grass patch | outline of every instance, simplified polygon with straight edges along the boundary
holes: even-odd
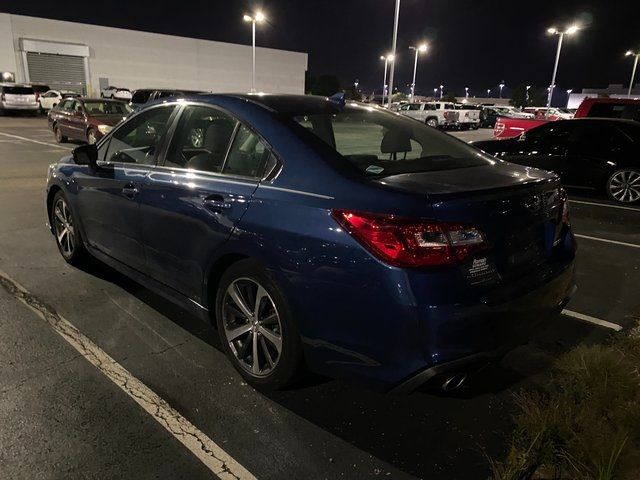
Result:
[[[519,392],[515,397],[518,412],[514,417],[516,427],[512,436],[508,453],[502,461],[490,460],[494,480],[564,479],[597,480],[640,480],[640,332],[636,329],[629,334],[615,335],[608,345],[578,346],[560,357],[555,364],[548,382],[538,390]]]

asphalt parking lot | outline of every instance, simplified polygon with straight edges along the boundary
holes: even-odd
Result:
[[[618,207],[599,195],[570,192],[572,221],[578,240],[578,292],[556,323],[530,343],[509,354],[501,363],[478,374],[461,392],[449,397],[422,392],[403,397],[380,394],[338,381],[312,377],[292,389],[264,396],[245,384],[219,350],[214,330],[125,277],[95,262],[83,271],[65,264],[45,223],[45,178],[48,165],[69,152],[74,145],[56,144],[44,118],[0,116],[0,310],[0,478],[179,478],[344,479],[381,478],[475,479],[487,477],[486,455],[499,455],[504,447],[514,391],[538,380],[556,354],[580,342],[596,342],[640,316],[640,207]],[[489,130],[456,133],[466,141],[487,138]]]

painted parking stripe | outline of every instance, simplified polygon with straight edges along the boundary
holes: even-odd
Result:
[[[623,327],[617,324],[611,322],[587,315],[565,309],[562,312],[562,314],[576,319],[597,325],[606,328],[611,329],[615,331],[620,331]]]
[[[70,148],[62,146],[57,144],[46,142],[41,141],[28,138],[3,132],[0,132],[0,135],[20,140],[47,146],[54,147],[58,149],[65,150],[70,150]]]
[[[634,248],[640,248],[640,245],[636,244],[607,239],[578,234],[573,235],[578,238],[607,243],[623,246]]]
[[[191,423],[165,401],[134,376],[82,333],[70,322],[35,297],[5,273],[0,270],[0,286],[30,309],[102,373],[138,404],[219,478],[223,480],[256,480],[254,476],[229,455],[204,433]]]
[[[576,200],[570,199],[569,202],[572,203],[588,205],[610,208],[640,212],[640,209],[631,207],[603,203],[583,201]]]

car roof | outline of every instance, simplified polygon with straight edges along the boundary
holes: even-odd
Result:
[[[280,94],[248,94],[244,93],[240,94],[211,94],[205,93],[195,96],[200,101],[214,100],[217,98],[234,98],[244,100],[261,106],[275,113],[281,114],[286,116],[295,114],[306,113],[334,113],[338,107],[337,103],[332,101],[327,97],[312,95]]]
[[[125,101],[116,99],[99,98],[95,97],[93,98],[89,98],[83,97],[85,98],[76,98],[75,100],[82,102],[98,102],[119,103],[126,103]]]

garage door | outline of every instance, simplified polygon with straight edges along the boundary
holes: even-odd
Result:
[[[58,89],[71,90],[82,94],[86,94],[86,78],[84,57],[79,56],[63,55],[46,53],[26,52],[30,83],[44,83],[49,85],[53,89]]]

